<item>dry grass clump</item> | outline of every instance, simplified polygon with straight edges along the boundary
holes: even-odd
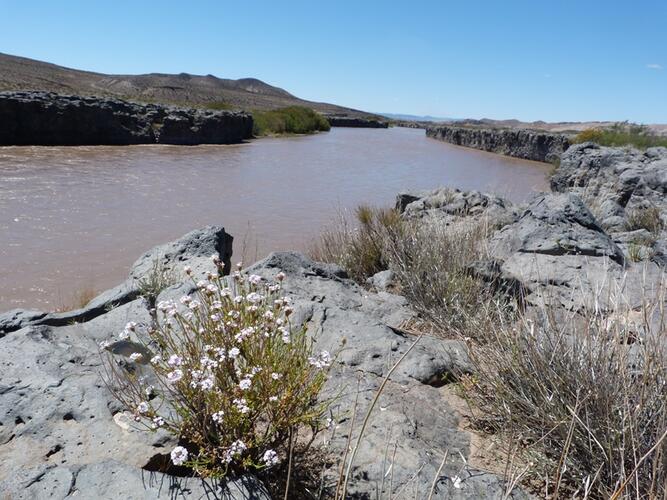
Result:
[[[661,212],[659,208],[654,206],[643,208],[639,208],[628,211],[627,220],[627,230],[631,231],[639,229],[645,229],[654,234],[659,233],[663,227],[663,223],[660,214]]]
[[[323,231],[319,239],[310,250],[310,254],[313,259],[322,262],[336,263],[345,269],[352,279],[362,284],[370,277],[378,272],[388,269],[388,247],[392,245],[394,241],[402,237],[407,227],[396,210],[392,209],[370,207],[366,205],[360,205],[354,212],[354,224],[342,212],[333,226]]]
[[[167,288],[177,283],[178,279],[176,274],[170,267],[166,266],[162,259],[158,258],[153,260],[151,268],[142,278],[136,280],[136,284],[139,290],[139,294],[143,297],[153,306],[160,293]]]
[[[74,293],[69,301],[65,302],[61,302],[59,306],[55,310],[55,312],[67,312],[85,307],[88,303],[96,297],[98,292],[93,286],[89,284],[81,288]]]
[[[516,324],[501,323],[480,332],[484,340],[470,351],[478,372],[466,382],[468,396],[480,413],[479,423],[520,444],[533,466],[531,473],[533,480],[539,481],[541,492],[546,498],[614,498],[657,499],[667,496],[667,371],[666,338],[663,330],[651,332],[647,324],[637,324],[632,321],[632,311],[614,318],[597,316],[555,318],[545,309],[539,322],[524,318]]]
[[[484,221],[464,219],[454,222],[435,219],[404,220],[396,210],[359,206],[355,212],[356,226],[342,215],[337,225],[325,231],[311,251],[311,256],[316,260],[336,263],[343,267],[354,280],[363,285],[369,277],[380,271],[388,269],[394,271],[399,289],[425,319],[435,324],[443,335],[474,336],[476,330],[501,310],[494,302],[496,297],[487,284],[470,272],[469,265],[487,256],[485,241],[490,229]]]
[[[305,327],[294,327],[289,323],[292,310],[289,300],[281,295],[280,274],[276,283],[268,283],[256,275],[245,276],[237,271],[229,283],[222,276],[222,263],[217,259],[218,273],[210,273],[207,280],[196,282],[197,294],[183,296],[178,304],[171,300],[158,302],[154,325],[144,334],[135,323],[128,324],[116,342],[106,342],[101,346],[106,352],[107,382],[113,393],[139,424],[149,430],[165,429],[180,440],[170,456],[173,466],[184,466],[200,477],[219,477],[251,471],[256,472],[286,464],[289,472],[295,450],[304,451],[320,429],[327,403],[318,402],[317,398],[332,360],[328,352],[312,353],[312,341],[307,337]],[[135,351],[121,361],[112,355],[120,347],[119,342]],[[153,376],[145,376],[144,365],[151,365]],[[141,342],[145,335],[151,340],[147,343]]]
[[[387,246],[389,266],[396,274],[402,293],[423,317],[434,324],[441,335],[450,336],[476,337],[479,329],[484,328],[489,321],[495,322],[499,314],[505,315],[512,311],[507,300],[502,300],[502,307],[497,302],[498,298],[490,286],[470,271],[471,264],[486,257],[487,253],[485,244],[488,228],[484,221],[464,219],[447,225],[443,221],[426,219],[419,221],[410,221],[400,237]]]

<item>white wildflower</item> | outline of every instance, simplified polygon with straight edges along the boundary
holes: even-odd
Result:
[[[199,383],[199,387],[203,390],[207,391],[212,389],[214,387],[215,383],[213,378],[211,377],[207,377],[200,381]]]
[[[236,359],[240,354],[240,352],[239,348],[235,347],[232,347],[228,352],[228,356],[232,359]]]
[[[271,374],[271,378],[274,380],[280,380],[282,378],[282,374],[273,372],[275,373],[273,373]]]
[[[284,280],[286,276],[284,272],[280,271],[276,276],[276,278],[278,281],[282,281]]]
[[[135,352],[129,356],[129,359],[134,362],[139,361],[143,356],[141,353]]]
[[[264,454],[262,458],[262,460],[268,468],[275,465],[279,462],[277,454],[274,450],[268,449]]]
[[[161,356],[157,355],[156,355],[151,358],[150,363],[154,365],[157,364],[159,364],[162,360]]]
[[[156,429],[165,425],[165,422],[163,418],[159,416],[157,416],[153,418],[151,427],[154,429]]]
[[[248,280],[251,284],[256,285],[260,284],[262,280],[262,279],[259,275],[253,274],[248,277]]]
[[[451,478],[454,488],[459,489],[461,489],[463,486],[463,480],[457,475],[452,478]]]
[[[269,399],[270,402],[277,402],[279,398],[276,396],[270,396]]]
[[[188,457],[188,450],[181,446],[176,446],[171,452],[170,456],[173,464],[178,466],[183,464],[187,461]]]
[[[107,340],[106,340],[99,342],[99,348],[102,350],[104,350],[108,348],[111,344],[111,342]]]
[[[243,414],[247,414],[250,410],[249,406],[247,405],[247,401],[243,398],[239,399],[234,399],[233,402],[239,412]]]
[[[184,265],[183,271],[186,273],[184,274],[191,275],[192,273],[192,269],[191,267],[186,265],[185,267]]]
[[[260,302],[264,299],[264,296],[255,292],[252,292],[247,295],[246,295],[245,299],[252,304],[254,304]]]
[[[130,332],[127,330],[123,330],[119,335],[119,339],[121,340],[125,340],[129,339],[130,335]]]
[[[144,414],[149,412],[150,408],[149,404],[145,401],[143,401],[138,404],[137,408],[137,412],[140,414]]]
[[[244,378],[239,382],[239,386],[241,390],[247,390],[251,388],[252,382],[250,378]]]
[[[182,379],[183,375],[183,371],[179,369],[175,369],[167,374],[167,379],[170,383],[174,383]]]
[[[181,366],[183,363],[183,359],[179,356],[175,354],[172,354],[167,361],[168,365],[173,366]]]
[[[222,423],[224,415],[224,413],[223,411],[219,411],[214,413],[210,416],[215,423],[220,424]]]
[[[187,305],[193,300],[191,296],[187,295],[183,295],[179,300],[181,304],[186,305]]]
[[[316,356],[309,357],[308,359],[311,365],[316,367],[318,369],[322,369],[331,365],[331,357],[328,351],[322,351]]]

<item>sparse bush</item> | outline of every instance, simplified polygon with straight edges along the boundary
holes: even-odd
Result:
[[[97,291],[93,286],[88,285],[81,288],[74,293],[70,301],[66,303],[61,303],[55,310],[55,312],[64,312],[82,308],[88,304],[93,299],[97,296]]]
[[[639,229],[645,229],[654,234],[659,233],[663,227],[663,223],[661,217],[661,212],[659,208],[654,206],[652,206],[645,208],[638,208],[628,211],[627,218],[627,230],[631,231]]]
[[[301,106],[291,106],[287,107],[268,111],[253,111],[253,135],[258,136],[277,134],[304,134],[330,130],[330,125],[326,118],[312,109]]]
[[[166,266],[162,259],[158,258],[153,260],[151,269],[145,276],[135,281],[136,282],[140,295],[146,299],[153,307],[158,296],[165,289],[177,283],[177,278],[176,274],[170,267]]]
[[[387,245],[389,266],[396,274],[402,293],[423,316],[436,325],[441,335],[452,336],[476,337],[479,330],[487,327],[489,322],[496,322],[499,314],[507,314],[513,311],[508,300],[503,299],[501,308],[491,287],[470,271],[470,264],[487,256],[485,245],[488,229],[484,221],[463,219],[457,222],[448,224],[442,221],[425,219],[411,222],[400,238],[395,239]]]
[[[117,363],[112,355],[107,356],[107,378],[109,387],[138,423],[151,430],[163,428],[179,438],[179,445],[171,451],[171,462],[176,466],[187,466],[201,477],[222,477],[228,474],[262,470],[286,461],[295,442],[318,433],[327,404],[316,402],[332,358],[327,352],[312,354],[312,342],[306,335],[305,327],[295,328],[290,323],[291,309],[289,300],[281,295],[280,274],[277,283],[266,283],[257,275],[247,277],[236,271],[229,283],[220,276],[223,267],[218,259],[219,273],[210,273],[208,279],[196,283],[196,296],[183,296],[179,303],[164,301],[157,304],[156,323],[147,333],[151,341],[129,356],[128,362]],[[143,335],[135,324],[129,323],[120,338],[137,345]],[[103,343],[102,348],[114,351],[114,344]],[[150,378],[142,373],[148,365],[152,368]]]
[[[311,249],[310,254],[315,260],[335,263],[344,268],[353,279],[362,284],[371,276],[389,268],[388,255],[388,246],[402,237],[407,227],[396,210],[370,207],[366,205],[361,205],[354,211],[356,225],[352,226],[345,215],[341,214],[337,223],[330,229],[323,231],[319,239]]]
[[[451,336],[455,334],[471,336],[499,311],[492,288],[471,272],[468,266],[486,256],[484,241],[490,230],[484,221],[463,219],[454,223],[428,219],[403,220],[397,210],[372,208],[362,205],[355,210],[356,228],[343,215],[334,227],[324,231],[311,251],[311,256],[316,260],[336,263],[345,269],[354,280],[363,285],[371,275],[389,268],[395,273],[400,291],[425,318],[436,325],[441,335]],[[511,311],[508,301],[504,301],[504,309]]]
[[[667,361],[664,330],[652,331],[641,319],[633,322],[633,311],[606,317],[597,316],[557,318],[545,308],[539,321],[523,320],[516,324],[499,323],[482,331],[483,342],[472,344],[471,356],[476,367],[476,374],[467,381],[468,395],[481,414],[478,423],[521,445],[533,467],[533,479],[542,482],[541,490],[546,498],[610,498],[616,492],[617,498],[658,499],[667,495],[667,444],[664,440],[667,427]]]
[[[634,146],[640,149],[645,149],[649,147],[660,146],[667,147],[667,137],[662,137],[655,134],[646,126],[625,122],[621,122],[606,128],[594,128],[585,130],[579,133],[575,138],[573,142],[580,143],[591,141],[604,146],[624,146],[629,145]]]

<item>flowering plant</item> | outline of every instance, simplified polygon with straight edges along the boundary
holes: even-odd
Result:
[[[150,341],[128,357],[129,362],[117,363],[112,356],[108,357],[108,382],[115,395],[133,415],[135,420],[150,429],[164,428],[179,438],[179,445],[171,451],[172,464],[189,466],[201,477],[222,477],[229,473],[270,468],[288,456],[292,436],[302,435],[303,428],[309,428],[313,437],[320,429],[322,418],[329,405],[316,400],[332,360],[328,352],[312,353],[312,341],[307,337],[305,327],[294,328],[290,322],[292,311],[290,300],[281,293],[284,274],[278,273],[276,283],[267,283],[259,276],[234,272],[231,279],[222,277],[222,262],[213,256],[219,272],[209,273],[206,280],[195,282],[190,268],[184,269],[196,287],[196,293],[181,297],[179,303],[170,300],[158,302],[154,315],[154,323],[148,330]],[[137,324],[129,323],[120,335],[122,341],[139,336]],[[154,376],[142,376],[146,364],[151,365]]]

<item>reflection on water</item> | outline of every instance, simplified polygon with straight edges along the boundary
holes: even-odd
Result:
[[[429,189],[444,185],[462,188],[495,191],[520,201],[536,190],[546,189],[546,165],[455,147],[425,137],[421,130],[395,128],[387,130],[337,128],[316,136],[264,139],[236,146],[22,147],[0,147],[0,311],[14,307],[54,308],[69,301],[76,289],[93,287],[101,291],[123,280],[131,263],[145,250],[207,224],[221,224],[235,237],[235,252],[239,255],[245,239],[246,259],[258,258],[275,249],[303,249],[340,208],[351,208],[361,202],[382,205],[392,204],[396,193],[406,189]]]

